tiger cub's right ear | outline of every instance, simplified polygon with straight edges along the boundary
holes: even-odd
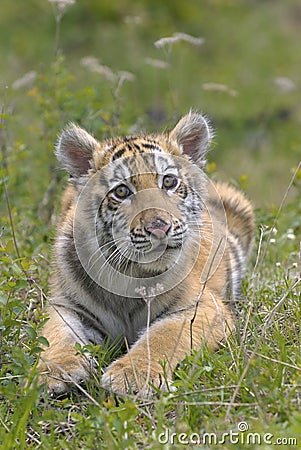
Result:
[[[91,162],[93,158],[93,152],[98,145],[98,143],[88,132],[72,123],[62,132],[56,147],[55,152],[58,159],[71,176],[78,177],[85,174],[91,167]]]
[[[191,111],[183,117],[182,117],[170,133],[170,138],[176,141],[184,154],[188,156],[196,164],[203,168],[206,162],[206,156],[212,140],[213,132],[206,117],[197,112]]]

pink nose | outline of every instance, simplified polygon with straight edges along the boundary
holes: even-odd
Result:
[[[166,223],[163,219],[159,218],[155,218],[149,225],[145,227],[146,231],[152,234],[158,238],[163,238],[168,232],[171,227],[171,223]]]

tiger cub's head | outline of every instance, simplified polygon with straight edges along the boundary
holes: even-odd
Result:
[[[117,270],[136,276],[159,274],[167,270],[181,254],[185,256],[185,251],[196,239],[206,196],[206,180],[203,170],[206,155],[212,136],[207,120],[198,113],[191,112],[180,120],[170,132],[162,134],[131,136],[106,140],[99,142],[82,129],[74,125],[69,126],[61,135],[56,151],[57,156],[70,175],[70,182],[75,186],[77,203],[74,216],[74,237],[79,251],[83,251],[89,264],[99,271],[108,263]]]

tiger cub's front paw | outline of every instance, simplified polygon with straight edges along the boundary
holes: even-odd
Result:
[[[102,385],[106,390],[111,391],[119,395],[136,394],[143,398],[147,398],[153,396],[157,389],[164,391],[172,389],[170,387],[172,382],[165,379],[162,367],[157,363],[151,364],[149,368],[147,361],[141,361],[134,367],[130,356],[126,355],[111,364],[105,372],[102,378]]]
[[[40,360],[37,368],[40,373],[39,378],[39,384],[45,384],[49,394],[56,396],[63,394],[71,390],[76,385],[80,384],[85,381],[91,376],[92,364],[89,363],[88,359],[74,355],[74,356],[66,358],[64,362],[57,363],[59,362],[44,360]]]

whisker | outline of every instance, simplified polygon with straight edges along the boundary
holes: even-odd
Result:
[[[89,267],[90,270],[97,264],[99,260],[103,257],[105,258],[105,262],[102,265],[98,270],[100,272],[104,268],[106,264],[108,264],[113,260],[116,255],[120,253],[120,251],[118,247],[113,251],[113,253],[107,256],[103,255],[103,253],[95,260],[91,267]]]
[[[99,253],[99,249],[103,254],[103,248],[107,246],[111,246],[109,247],[108,247],[107,251],[114,247],[114,245],[124,238],[117,238],[109,241],[98,247],[95,250],[90,256],[89,261],[88,259],[88,264],[90,264],[91,260],[98,251]],[[94,239],[91,239],[91,241],[88,241],[87,246],[90,242],[94,243]]]

